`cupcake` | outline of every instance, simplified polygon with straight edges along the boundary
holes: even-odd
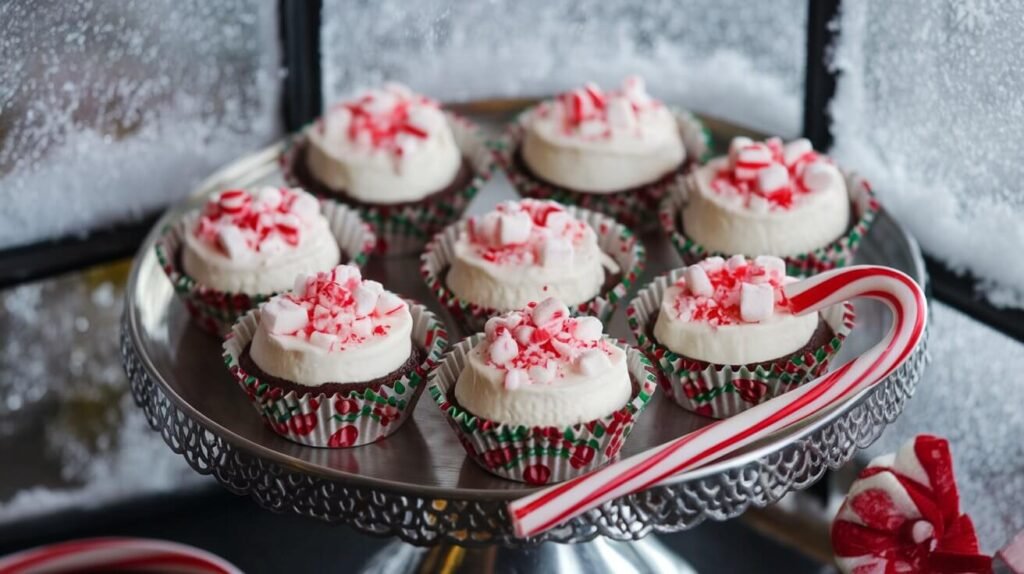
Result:
[[[627,320],[640,346],[658,361],[668,383],[667,390],[679,405],[699,414],[723,419],[787,391],[822,374],[853,327],[853,308],[848,304],[837,305],[819,313],[793,315],[782,287],[796,279],[786,275],[784,260],[773,256],[759,256],[754,259],[734,256],[727,260],[712,257],[659,278],[639,293],[629,306]]]
[[[656,387],[656,379],[644,354],[604,335],[602,321],[593,317],[571,317],[567,306],[555,298],[550,298],[488,320],[485,333],[467,339],[455,347],[431,376],[431,392],[471,457],[487,470],[505,478],[536,484],[560,481],[593,470],[615,457]]]
[[[687,163],[698,161],[707,148],[703,128],[690,114],[671,110],[647,94],[642,78],[629,77],[620,89],[605,92],[593,84],[562,94],[527,111],[509,128],[503,141],[497,144],[497,156],[518,191],[525,196],[553,199],[606,213],[630,226],[648,222],[644,212],[655,209],[668,188]]]
[[[445,349],[446,335],[438,320],[421,305],[411,305],[375,281],[362,279],[358,267],[343,265],[326,272],[296,277],[293,291],[276,296],[238,321],[224,344],[226,365],[272,429],[283,437],[305,445],[332,448],[367,444],[393,433],[411,413],[421,391],[423,377]]]
[[[866,182],[854,176],[845,176],[830,159],[814,151],[808,139],[799,139],[785,144],[777,137],[758,143],[743,136],[732,139],[728,156],[713,159],[688,175],[680,194],[667,200],[662,212],[663,225],[686,262],[691,263],[707,255],[772,255],[784,258],[791,273],[805,275],[848,264],[877,213],[877,205]]]
[[[223,191],[210,198],[201,209],[187,214],[178,222],[167,227],[156,246],[157,256],[189,311],[206,330],[219,334],[225,334],[239,316],[276,293],[291,288],[297,274],[330,270],[344,260],[362,265],[374,246],[374,235],[355,212],[332,202],[322,203],[301,189],[265,187],[254,191],[235,189]]]
[[[529,302],[553,296],[569,305],[574,314],[589,314],[608,320],[619,299],[625,296],[641,271],[645,256],[642,245],[628,229],[606,216],[574,207],[567,208],[552,201],[525,199],[501,203],[491,212],[454,224],[433,240],[422,257],[421,271],[431,289],[468,332],[480,331],[488,318],[507,311],[523,308]]]
[[[381,89],[367,91],[350,100],[336,104],[304,131],[282,158],[286,178],[322,196],[331,197],[357,208],[374,227],[380,239],[379,250],[391,253],[415,251],[447,224],[458,219],[491,171],[491,162],[486,148],[467,122],[443,111],[437,102],[413,93],[402,85],[390,84]]]

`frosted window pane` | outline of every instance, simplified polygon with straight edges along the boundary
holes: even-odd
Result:
[[[182,197],[199,178],[227,160],[267,142],[276,134],[280,82],[276,2],[253,0],[132,0],[113,2],[91,2],[83,0],[0,0],[0,248],[74,233],[135,217]]]
[[[324,0],[321,51],[325,101],[333,101],[360,87],[395,79],[436,97],[451,100],[501,96],[534,96],[548,94],[589,80],[616,85],[628,72],[644,74],[653,93],[696,110],[788,136],[800,130],[805,55],[807,0],[752,2],[744,0],[657,0],[642,2],[615,0],[571,3],[536,0],[473,2],[387,0],[357,4],[344,0]]]
[[[841,73],[833,106],[837,158],[865,173],[874,183],[887,208],[910,227],[927,252],[939,256],[955,268],[970,271],[987,281],[986,290],[993,303],[1024,306],[1024,227],[1020,223],[1024,213],[1024,99],[1024,83],[1019,56],[1024,50],[1024,4],[986,0],[971,3],[951,0],[844,1],[836,63]]]

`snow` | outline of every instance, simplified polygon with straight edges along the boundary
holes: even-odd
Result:
[[[841,73],[833,106],[835,146],[832,152],[839,161],[864,173],[873,183],[886,208],[908,226],[927,252],[940,258],[956,270],[968,271],[982,280],[981,289],[993,304],[1024,308],[1024,225],[1024,193],[1019,186],[1024,174],[1024,99],[1024,82],[1016,55],[1024,49],[1022,26],[1024,5],[996,0],[963,1],[955,0],[870,1],[844,3],[834,64]]]
[[[206,173],[247,150],[256,149],[280,132],[277,124],[280,81],[276,3],[256,0],[203,1],[137,0],[116,3],[90,2],[85,0],[26,2],[0,2],[0,121],[0,249],[66,235],[139,217],[181,198]]]
[[[807,9],[806,0],[752,3],[741,0],[654,0],[642,3],[621,0],[562,3],[538,0],[453,3],[449,0],[434,0],[412,3],[390,0],[360,5],[358,10],[345,0],[325,0],[321,44],[324,100],[331,103],[358,89],[395,79],[436,98],[452,101],[493,97],[543,96],[592,80],[605,85],[618,85],[626,74],[636,73],[646,77],[651,92],[662,99],[753,127],[787,136],[798,134],[801,121]]]

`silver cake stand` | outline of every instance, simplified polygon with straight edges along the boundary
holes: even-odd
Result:
[[[689,529],[708,519],[728,520],[751,508],[769,506],[789,492],[812,485],[828,468],[838,468],[875,440],[901,412],[922,374],[927,354],[922,344],[887,381],[799,428],[784,432],[677,481],[617,499],[531,539],[514,538],[504,504],[531,491],[529,487],[492,476],[470,461],[429,396],[419,402],[412,417],[398,433],[378,443],[351,449],[315,449],[287,442],[267,428],[222,366],[220,341],[192,326],[152,252],[157,230],[197,202],[193,200],[167,213],[144,243],[134,263],[126,292],[121,341],[124,364],[135,400],[166,443],[198,472],[213,476],[231,492],[248,495],[265,508],[348,525],[362,532],[396,539],[371,561],[367,570],[385,572],[448,570],[477,571],[693,571],[648,535]],[[902,270],[924,284],[925,270],[916,242],[883,211],[859,252],[857,262],[883,264]],[[687,413],[658,394],[625,445],[624,455],[639,452],[708,424],[711,420]],[[205,182],[196,194],[220,188],[281,183],[276,161],[279,145],[232,163]],[[419,278],[417,258],[371,260],[367,274],[404,295],[425,302],[447,318]],[[881,338],[889,323],[888,312],[873,302],[857,302],[858,326],[844,347],[844,360],[867,349]],[[645,238],[649,259],[646,279],[680,264],[666,241],[653,234]],[[492,182],[475,202],[472,211],[477,213],[513,194],[503,181]],[[612,334],[628,339],[621,308],[610,327]]]

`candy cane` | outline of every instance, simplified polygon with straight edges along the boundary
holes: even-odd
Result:
[[[709,463],[771,434],[803,421],[881,381],[906,360],[923,336],[928,308],[921,288],[905,274],[889,268],[872,266],[856,266],[826,272],[809,279],[788,285],[784,290],[797,314],[817,311],[849,299],[862,297],[879,299],[893,311],[894,321],[886,336],[863,355],[799,388],[741,413],[583,476],[545,489],[509,503],[508,510],[517,536],[524,537],[535,535],[615,498],[648,488],[680,473]]]
[[[59,543],[26,550],[0,559],[0,572],[7,573],[49,572],[54,573],[66,572],[128,570],[181,571],[216,574],[241,574],[240,570],[217,556],[187,545],[157,540],[113,537],[109,538],[96,538]]]

